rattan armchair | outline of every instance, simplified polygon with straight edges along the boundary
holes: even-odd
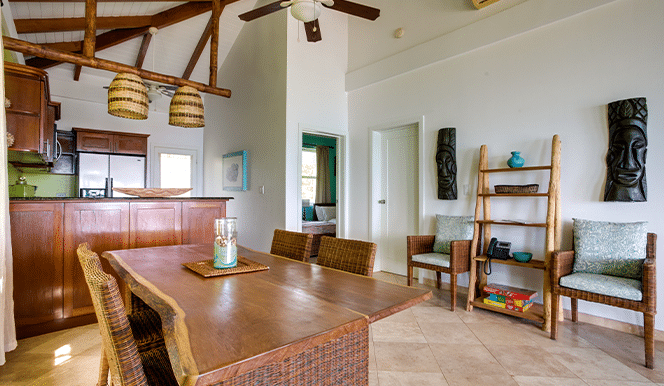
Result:
[[[270,252],[272,254],[288,258],[305,262],[309,262],[313,239],[313,235],[311,234],[275,229]]]
[[[557,339],[558,333],[559,304],[561,296],[571,297],[571,314],[573,323],[578,321],[578,299],[624,308],[643,313],[644,317],[644,338],[646,367],[654,369],[654,328],[656,309],[656,272],[655,268],[656,246],[656,234],[647,233],[646,254],[643,269],[641,288],[642,301],[637,301],[564,287],[560,285],[560,279],[572,273],[574,265],[574,251],[557,251],[552,254],[551,271],[552,308],[553,312],[551,319],[551,339]]]
[[[414,261],[413,256],[434,253],[434,235],[421,235],[417,236],[407,236],[407,282],[408,286],[412,286],[413,276],[413,268],[428,269],[436,272],[436,288],[440,289],[441,285],[441,273],[450,274],[451,310],[455,312],[456,303],[457,281],[457,275],[461,273],[468,272],[470,267],[470,258],[471,240],[461,240],[451,241],[450,245],[449,266]]]
[[[148,329],[141,331],[141,345],[137,344],[129,319],[126,313],[117,282],[112,276],[103,272],[98,255],[89,249],[88,244],[84,243],[79,246],[77,250],[79,261],[83,270],[88,287],[90,291],[102,338],[102,351],[99,381],[98,386],[107,386],[108,374],[111,373],[111,384],[124,386],[145,385],[178,386],[163,340],[155,339]],[[137,309],[133,316],[135,323],[144,323],[146,327],[155,321],[145,312],[141,312]]]
[[[323,236],[321,242],[317,262],[318,265],[324,266],[371,277],[373,272],[373,267],[377,246],[375,243],[357,240],[353,240]]]

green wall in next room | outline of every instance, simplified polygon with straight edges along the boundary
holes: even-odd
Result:
[[[75,175],[62,175],[31,171],[27,168],[18,171],[14,166],[8,163],[8,184],[13,186],[21,175],[26,178],[27,184],[36,186],[35,197],[77,197],[77,181]]]

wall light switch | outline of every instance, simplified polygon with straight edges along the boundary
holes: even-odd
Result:
[[[470,185],[468,184],[464,184],[463,187],[463,193],[465,196],[469,196],[470,194]]]
[[[259,190],[260,194],[265,194],[265,188],[264,186],[260,186]]]

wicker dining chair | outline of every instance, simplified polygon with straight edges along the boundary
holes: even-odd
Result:
[[[375,243],[357,240],[353,240],[323,236],[321,242],[317,262],[318,265],[324,266],[371,277],[373,272],[373,267],[377,246]]]
[[[272,254],[288,258],[305,262],[309,262],[311,251],[313,238],[312,234],[288,231],[279,229],[275,229],[270,252]]]
[[[112,276],[103,272],[98,255],[89,249],[85,242],[78,247],[77,252],[91,296],[97,317],[102,339],[102,350],[100,372],[98,386],[106,386],[109,371],[111,375],[111,384],[125,386],[151,385],[177,386],[178,384],[172,369],[166,348],[164,344],[158,344],[157,340],[149,339],[146,345],[139,346],[134,338],[134,334],[124,307],[117,282]],[[145,313],[136,313],[135,318],[147,317]]]
[[[655,268],[656,246],[656,234],[647,232],[647,237],[644,260],[640,269],[642,273],[640,280],[612,275],[579,272],[575,272],[575,251],[556,251],[552,253],[551,272],[552,312],[551,321],[551,339],[557,339],[558,333],[559,304],[561,296],[571,297],[571,314],[573,323],[578,321],[578,299],[633,310],[644,314],[644,331],[645,363],[647,368],[654,369],[654,331],[656,308],[656,275]],[[606,267],[614,267],[618,264],[615,259],[607,259]],[[601,261],[592,263],[598,267]]]

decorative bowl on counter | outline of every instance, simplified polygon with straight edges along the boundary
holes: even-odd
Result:
[[[170,197],[177,196],[183,194],[192,190],[192,188],[113,188],[113,191],[115,191],[126,194],[145,198],[164,197]]]
[[[526,252],[513,252],[513,257],[516,261],[520,262],[525,263],[529,262],[532,258],[532,253]]]

